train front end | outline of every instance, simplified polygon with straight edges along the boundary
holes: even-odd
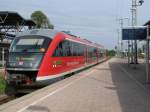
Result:
[[[15,38],[12,43],[10,48],[9,53],[8,59],[6,63],[6,78],[8,83],[12,85],[20,86],[27,85],[32,85],[36,84],[36,80],[38,72],[40,68],[41,63],[48,48],[52,40],[52,39],[48,37],[43,35],[38,35],[38,30],[33,32],[31,32],[25,35],[22,35]]]

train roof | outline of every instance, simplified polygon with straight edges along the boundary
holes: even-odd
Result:
[[[91,46],[101,48],[105,49],[103,48],[105,47],[101,45],[93,42],[86,39],[81,38],[73,35],[67,34],[65,34],[68,39],[74,41],[85,44]]]
[[[16,33],[16,37],[24,36],[29,35],[39,35],[51,38],[56,37],[54,36],[58,33],[60,33],[66,37],[67,39],[81,43],[91,46],[100,48],[104,48],[102,45],[92,42],[86,39],[83,39],[79,37],[75,36],[74,35],[63,32],[58,31],[50,29],[31,29],[33,30],[28,30],[21,32],[20,31],[17,35]]]
[[[22,32],[18,32],[18,34],[16,34],[16,37],[24,36],[29,35],[39,35],[47,37],[52,38],[58,33],[58,31],[50,29],[33,29],[31,30],[27,30]]]

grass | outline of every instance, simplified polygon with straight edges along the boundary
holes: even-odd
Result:
[[[0,77],[0,93],[4,93],[6,87],[6,83],[5,79],[1,76]]]

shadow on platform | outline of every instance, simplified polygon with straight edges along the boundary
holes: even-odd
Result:
[[[104,87],[111,90],[115,90],[117,93],[118,98],[120,103],[120,106],[122,110],[122,112],[149,112],[150,102],[150,96],[149,92],[150,88],[150,85],[145,84],[146,75],[145,74],[144,64],[139,64],[136,69],[131,68],[133,67],[128,67],[128,65],[127,63],[117,62],[109,62],[110,69],[112,77],[112,82],[113,80],[114,87]],[[146,89],[144,89],[137,84],[136,81],[137,81]],[[128,72],[127,73],[126,73],[120,68],[124,68],[123,69]],[[130,75],[132,76],[130,77],[129,75]],[[130,74],[126,74],[128,73]]]

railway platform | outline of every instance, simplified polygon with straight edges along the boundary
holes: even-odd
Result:
[[[24,96],[20,98],[7,103],[0,106],[0,112],[150,112],[150,89],[147,87],[150,85],[146,85],[141,77],[144,76],[143,69],[136,69],[138,70],[132,69],[127,65],[126,60],[113,58],[108,61],[95,66],[89,69],[74,75],[68,78],[63,80],[41,89],[30,94]]]

